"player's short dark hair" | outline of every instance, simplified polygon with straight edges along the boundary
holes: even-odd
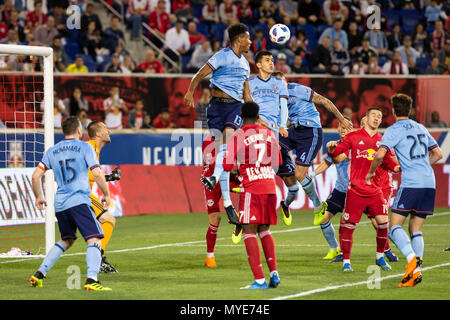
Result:
[[[256,53],[255,58],[255,64],[256,64],[262,61],[262,58],[265,56],[273,56],[273,55],[270,51],[264,50],[262,51],[260,51]]]
[[[102,122],[99,120],[95,120],[97,121],[93,121],[90,123],[89,124],[87,128],[89,138],[92,139],[95,137],[100,127],[99,124]]]
[[[242,106],[241,113],[241,117],[244,119],[257,119],[258,117],[259,111],[259,107],[257,103],[253,102],[245,102]]]
[[[228,28],[228,32],[229,38],[231,43],[234,43],[237,38],[241,35],[247,32],[248,32],[248,27],[244,24],[241,23],[232,25]]]
[[[412,98],[405,94],[399,93],[398,93],[394,95],[390,99],[396,116],[401,117],[405,117],[409,116],[410,110],[411,112],[412,102]]]
[[[66,136],[75,134],[78,128],[81,127],[81,123],[77,116],[70,116],[63,121],[62,126],[62,130],[64,135]]]
[[[366,112],[366,115],[369,115],[370,112],[374,110],[378,111],[382,113],[382,112],[381,108],[374,106],[371,107],[370,106]]]

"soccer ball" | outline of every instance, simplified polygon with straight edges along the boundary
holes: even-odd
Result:
[[[286,43],[290,38],[290,30],[286,25],[282,24],[275,24],[270,30],[269,32],[271,41],[278,44],[282,45]]]

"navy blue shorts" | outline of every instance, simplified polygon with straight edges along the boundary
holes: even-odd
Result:
[[[282,156],[282,164],[279,168],[277,174],[280,178],[293,176],[295,175],[295,165],[288,151],[284,148],[280,147],[280,151]]]
[[[418,216],[424,218],[429,215],[433,215],[434,209],[435,196],[436,190],[433,188],[406,188],[400,187],[397,193],[392,206],[391,211],[404,216],[408,216],[410,214]]]
[[[307,167],[311,166],[320,149],[322,148],[323,137],[322,128],[315,128],[309,127],[299,126],[295,128],[293,127],[288,129],[289,134],[287,138],[280,136],[280,146],[288,150],[295,150],[296,154],[296,159],[295,163],[298,165]]]
[[[236,130],[241,127],[242,123],[241,113],[242,103],[236,100],[232,99],[225,99],[212,97],[210,103],[206,111],[207,115],[209,129],[213,131],[217,130],[222,133],[226,127],[230,127]]]
[[[345,205],[346,196],[346,192],[342,192],[335,189],[333,189],[332,193],[329,195],[326,201],[328,205],[327,210],[328,211],[334,215],[340,212],[343,212]]]
[[[95,217],[95,214],[91,206],[84,204],[79,205],[60,212],[56,212],[56,216],[62,240],[71,239],[77,239],[76,232],[78,228],[85,241],[92,238],[98,238],[100,239],[104,237],[102,229],[99,223]]]

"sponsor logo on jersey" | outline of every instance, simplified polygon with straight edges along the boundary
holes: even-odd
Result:
[[[259,168],[255,167],[246,168],[246,172],[248,177],[249,182],[261,179],[274,179],[274,177],[273,170],[271,166],[263,166]]]
[[[356,158],[361,158],[361,157],[369,160],[373,160],[373,157],[376,151],[373,149],[369,149],[360,151],[358,148]]]

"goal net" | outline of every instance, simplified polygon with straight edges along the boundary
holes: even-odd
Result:
[[[43,185],[47,206],[45,210],[38,210],[35,205],[35,199],[32,189],[32,174],[42,157],[45,150],[54,144],[53,70],[53,56],[52,49],[47,47],[12,45],[2,45],[0,47],[0,201],[0,257],[34,256],[43,255],[51,248],[55,240],[55,219],[53,202],[55,189],[53,175],[51,171],[46,172]]]

